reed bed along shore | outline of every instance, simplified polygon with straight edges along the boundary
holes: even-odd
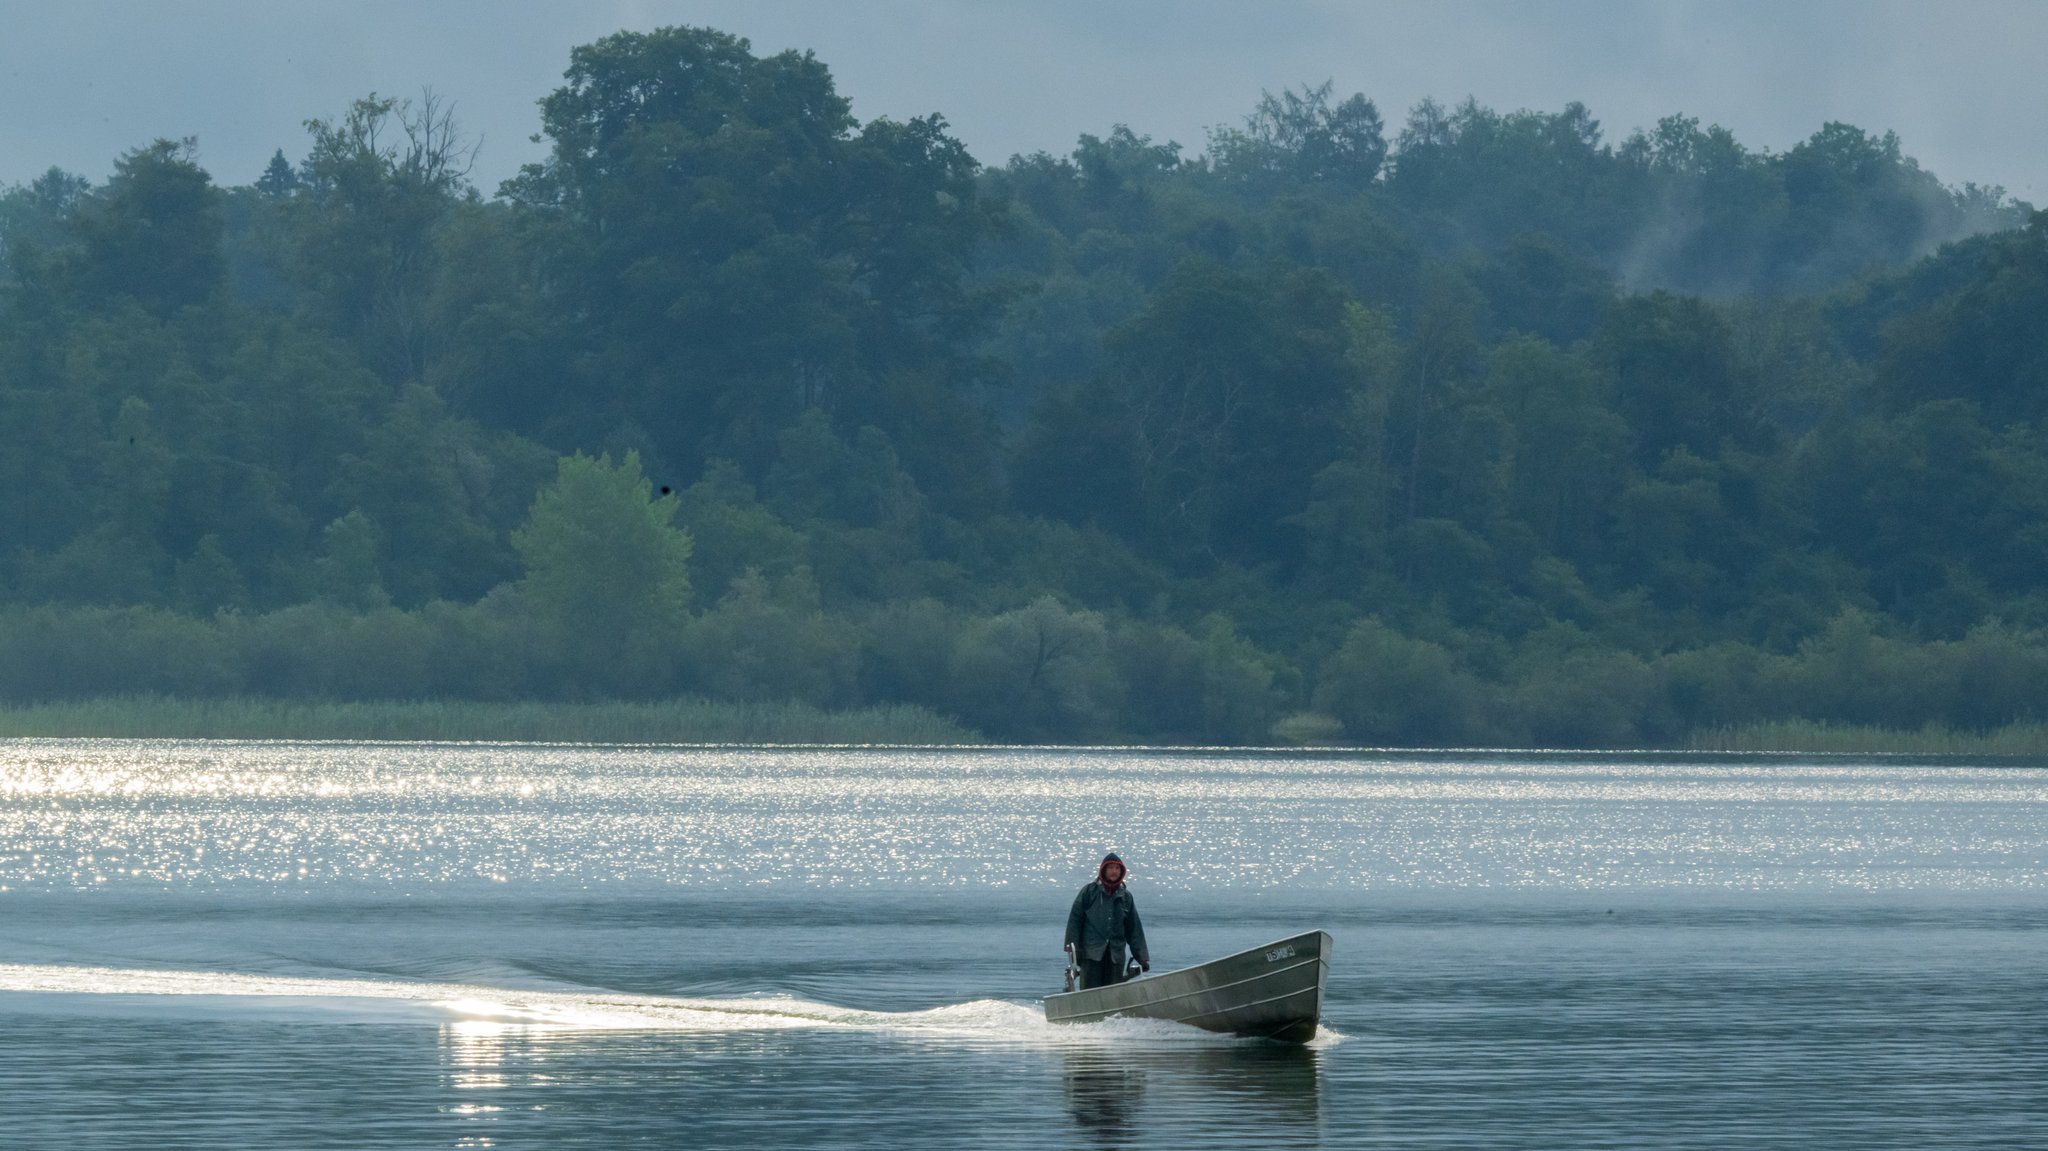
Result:
[[[297,701],[243,697],[201,699],[143,696],[0,706],[0,738],[55,737],[479,741],[633,743],[950,745],[982,742],[977,733],[920,706],[892,705],[833,711],[798,703],[737,703],[689,699],[651,702]]]
[[[942,715],[914,705],[886,705],[834,711],[794,702],[739,703],[692,699],[641,702],[301,701],[248,697],[201,699],[150,695],[0,706],[0,739],[49,737],[728,744],[866,744],[935,746],[984,743],[980,734]],[[1702,729],[1690,735],[1680,751],[2048,757],[2048,724],[2023,723],[1977,733],[1933,726],[1911,730],[1793,720]]]
[[[1933,726],[1912,730],[1794,720],[1726,727],[1695,732],[1686,745],[1688,750],[2029,757],[2048,757],[2048,724],[2020,723],[1977,733]]]

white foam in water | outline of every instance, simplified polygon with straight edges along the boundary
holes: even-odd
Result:
[[[855,1030],[1042,1046],[1083,1046],[1108,1042],[1123,1044],[1229,1044],[1243,1041],[1162,1020],[1114,1019],[1092,1024],[1049,1025],[1037,1006],[986,998],[913,1012],[866,1011],[784,996],[701,999],[578,991],[518,990],[452,983],[283,976],[245,973],[114,968],[70,965],[0,964],[0,992],[44,996],[159,997],[166,1010],[196,1000],[239,1001],[254,1013],[270,1016],[356,1014],[375,1017],[398,1016],[460,1026],[579,1030],[669,1030],[705,1033],[810,1029]],[[1315,1043],[1333,1042],[1341,1036],[1323,1028]]]

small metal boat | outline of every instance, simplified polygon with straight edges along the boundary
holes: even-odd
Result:
[[[1213,1031],[1299,1043],[1308,1042],[1317,1030],[1333,938],[1325,931],[1313,931],[1191,967],[1116,984],[1050,995],[1044,1001],[1045,1018],[1052,1023],[1092,1022],[1117,1016],[1169,1020]]]

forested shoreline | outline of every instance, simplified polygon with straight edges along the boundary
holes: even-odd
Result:
[[[1542,113],[1424,102],[1394,126],[1368,98],[1321,87],[1275,93],[1192,149],[1116,126],[1060,155],[977,162],[938,116],[858,121],[821,61],[701,29],[667,29],[584,45],[539,109],[549,158],[495,189],[475,188],[458,108],[432,93],[324,111],[263,173],[208,173],[201,141],[154,141],[121,157],[103,185],[58,171],[0,193],[0,701],[19,707],[101,699],[619,703],[684,699],[907,715],[1006,741],[1561,747],[1680,746],[1718,729],[1797,723],[1970,733],[2048,720],[2048,218],[1991,187],[1943,184],[1886,135],[1832,122],[1785,152],[1759,151],[1683,115],[1614,138],[1580,105]]]

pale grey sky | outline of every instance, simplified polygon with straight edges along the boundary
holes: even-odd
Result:
[[[1120,123],[1199,151],[1205,127],[1239,119],[1264,90],[1328,80],[1374,98],[1392,126],[1424,95],[1452,102],[1471,94],[1492,107],[1556,109],[1573,98],[1586,102],[1614,140],[1673,111],[1729,126],[1751,147],[1787,148],[1832,119],[1901,134],[1906,151],[1949,182],[1997,183],[2039,205],[2048,198],[2048,4],[2037,0],[1725,0],[1721,3],[1548,0],[1161,2],[1154,0],[578,0],[178,0],[0,0],[0,186],[57,166],[101,179],[118,153],[160,137],[198,136],[201,160],[226,185],[251,181],[276,147],[296,160],[304,151],[303,119],[333,114],[364,92],[411,96],[427,85],[456,102],[462,123],[485,138],[475,175],[485,191],[538,153],[536,100],[558,84],[570,47],[621,29],[707,23],[750,38],[757,52],[809,47],[828,63],[860,119],[943,112],[978,159],[998,164],[1017,151],[1070,151],[1077,135]]]

